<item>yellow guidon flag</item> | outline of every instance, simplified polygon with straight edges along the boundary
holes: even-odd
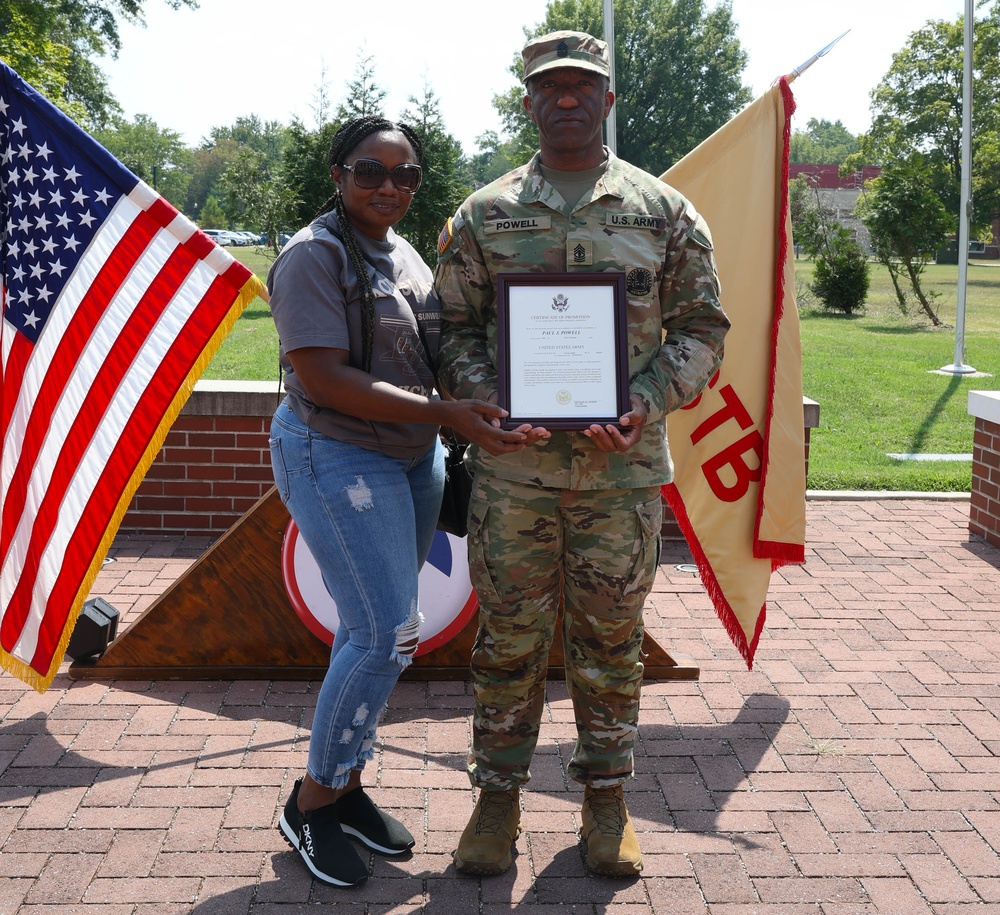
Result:
[[[707,221],[712,233],[724,307],[732,323],[720,372],[694,403],[668,416],[668,431],[676,478],[663,491],[686,537],[716,612],[750,668],[766,617],[766,599],[772,571],[783,564],[804,562],[805,496],[804,428],[799,327],[794,292],[794,267],[788,195],[788,156],[791,116],[796,105],[785,76],[660,177],[685,195]]]

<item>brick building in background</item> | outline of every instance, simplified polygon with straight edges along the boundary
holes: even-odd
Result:
[[[839,176],[839,165],[793,164],[789,164],[789,181],[803,176],[815,194],[814,200],[822,207],[829,209],[841,225],[848,229],[865,252],[870,253],[870,244],[867,230],[854,214],[854,208],[865,182],[877,177],[881,171],[880,167],[869,166],[843,177]]]
[[[877,177],[882,169],[877,166],[867,166],[844,177],[839,176],[839,165],[816,165],[791,163],[789,167],[789,181],[804,177],[815,195],[814,201],[833,212],[838,223],[847,228],[866,253],[871,253],[868,231],[854,214],[854,207],[865,183]],[[970,241],[969,259],[994,260],[1000,258],[1000,216],[992,221],[992,243],[988,244],[978,241]],[[952,235],[950,243],[945,245],[938,253],[937,262],[942,263],[957,263],[957,245]]]

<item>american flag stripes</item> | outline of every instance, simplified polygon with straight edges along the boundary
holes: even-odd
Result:
[[[0,64],[0,255],[3,271],[0,373],[0,666],[44,692],[57,672],[78,615],[130,501],[195,382],[244,307],[263,288],[259,280],[4,65]]]

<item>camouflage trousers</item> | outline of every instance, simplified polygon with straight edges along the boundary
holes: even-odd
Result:
[[[468,545],[471,578],[479,599],[479,627],[470,662],[475,703],[468,771],[473,785],[507,788],[526,783],[540,728],[548,658],[561,605],[566,683],[573,705],[578,739],[568,768],[571,779],[597,787],[619,784],[632,775],[643,667],[640,656],[643,635],[642,610],[653,583],[659,556],[662,506],[659,488],[585,491],[548,488],[508,481],[477,473],[472,496]]]

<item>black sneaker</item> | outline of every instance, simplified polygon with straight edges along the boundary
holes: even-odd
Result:
[[[358,855],[349,839],[342,828],[333,804],[302,814],[298,811],[297,800],[301,778],[296,781],[279,821],[278,829],[290,846],[298,852],[311,872],[317,879],[335,886],[354,886],[362,883],[368,878],[368,868]]]
[[[403,824],[379,808],[367,795],[362,788],[358,787],[339,798],[333,806],[344,833],[355,837],[373,851],[386,855],[398,855],[406,853],[415,845],[415,839]]]

